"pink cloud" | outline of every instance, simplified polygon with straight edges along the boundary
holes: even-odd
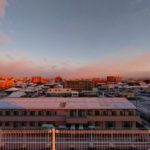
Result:
[[[5,15],[5,11],[6,7],[8,4],[7,0],[0,0],[0,17],[3,17]]]
[[[64,77],[71,78],[76,78],[83,77],[87,78],[94,77],[103,77],[109,75],[126,75],[126,76],[132,73],[133,76],[133,74],[141,71],[141,75],[145,72],[150,72],[150,67],[149,69],[150,63],[150,53],[149,53],[139,56],[133,57],[129,59],[122,59],[107,58],[104,60],[100,62],[93,62],[93,64],[89,64],[79,67],[75,67],[66,65],[66,64],[59,66],[58,65],[54,67],[54,63],[53,65],[47,64],[45,65],[37,64],[27,59],[17,60],[12,60],[6,63],[7,62],[0,62],[1,73],[3,73],[3,75],[24,76],[40,75],[47,76],[51,76],[60,75]]]
[[[34,67],[34,63],[32,61],[28,60],[19,60],[15,61],[3,62],[0,63],[1,73],[0,75],[11,76],[28,76],[32,75],[37,74],[39,73],[39,69],[36,67]]]
[[[148,54],[144,54],[141,56],[137,57],[132,60],[129,61],[126,67],[128,67],[125,69],[131,70],[129,71],[136,70],[134,71],[143,70],[143,68],[148,67],[150,64],[150,53],[146,53]]]
[[[136,56],[129,59],[121,59],[107,58],[102,62],[94,62],[93,64],[89,64],[78,68],[71,68],[63,71],[63,68],[61,71],[68,77],[95,77],[111,75],[127,75],[131,73],[133,74],[139,72],[148,72],[146,71],[150,72],[150,67],[149,69],[150,63],[150,53],[148,53],[140,56]]]

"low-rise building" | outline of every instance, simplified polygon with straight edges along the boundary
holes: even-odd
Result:
[[[79,92],[77,91],[73,91],[69,88],[52,88],[48,89],[46,96],[49,97],[69,97],[74,96],[72,97],[77,96],[75,97],[79,96]]]
[[[140,114],[142,118],[143,118],[149,122],[149,126],[150,124],[150,97],[144,96],[140,96],[136,97],[136,100],[131,102],[137,107],[137,112],[138,110]]]
[[[0,80],[0,89],[3,90],[10,88],[14,86],[14,80],[12,79],[2,79],[4,80]]]
[[[46,78],[44,78],[40,76],[35,76],[31,78],[31,82],[34,83],[48,83],[50,81]]]
[[[119,76],[107,76],[107,82],[122,82],[123,80],[123,78]]]
[[[66,125],[68,127],[73,126],[77,128],[82,125],[85,128],[92,126],[95,128],[105,129],[110,128],[136,128],[136,124],[140,119],[140,118],[136,111],[136,107],[125,98],[6,98],[0,101],[0,126],[3,127],[40,127],[44,124],[52,124],[56,126],[62,125]]]

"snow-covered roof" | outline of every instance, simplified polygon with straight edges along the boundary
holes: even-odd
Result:
[[[56,97],[50,98],[44,98],[40,97],[42,98],[6,98],[1,100],[0,103],[0,109],[136,109],[135,106],[126,99],[124,98],[81,98],[77,97],[69,98],[54,98]],[[60,107],[61,102],[62,103],[65,103],[65,107]]]

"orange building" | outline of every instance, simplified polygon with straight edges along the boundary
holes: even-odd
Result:
[[[34,76],[33,78],[32,76],[31,82],[34,83],[46,83],[50,81],[46,78],[44,78],[40,76]]]
[[[107,76],[107,82],[122,82],[123,80],[123,78],[119,76]]]
[[[12,79],[6,79],[4,80],[0,80],[0,89],[4,90],[5,89],[10,88],[14,86],[14,80]]]
[[[104,83],[107,83],[107,80],[105,79],[97,78],[93,78],[92,80],[94,84],[94,87],[96,87],[96,85]]]
[[[55,80],[56,84],[58,82],[62,82],[62,80],[63,82],[62,77],[58,76],[56,76],[54,80]]]
[[[6,85],[7,85],[5,80],[0,80],[0,89],[6,89]]]

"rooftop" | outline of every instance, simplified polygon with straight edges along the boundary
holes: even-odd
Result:
[[[137,108],[138,110],[146,115],[150,116],[150,97],[142,96],[141,96],[137,98],[141,98],[136,100],[138,101],[132,101],[132,102],[136,107],[137,105]]]
[[[126,99],[124,98],[54,98],[56,97],[51,98],[47,98],[43,97],[44,98],[9,98],[1,99],[0,102],[0,109],[136,109],[135,106]],[[62,106],[61,104],[66,104]]]

